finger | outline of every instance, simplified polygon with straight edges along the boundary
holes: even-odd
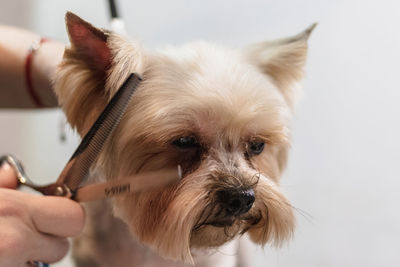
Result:
[[[14,169],[8,164],[7,163],[3,163],[0,167],[0,188],[6,188],[15,189],[17,186],[17,180]]]
[[[70,237],[79,235],[83,228],[85,219],[85,213],[83,207],[78,203],[66,198],[49,196],[37,196],[32,199],[29,211],[34,224],[38,231],[44,233],[62,237]]]
[[[69,244],[66,238],[57,237],[49,235],[37,233],[37,235],[32,240],[32,246],[31,255],[27,256],[29,261],[33,261],[49,263],[53,263],[61,260],[67,253],[69,248]]]
[[[31,227],[30,223],[27,223],[22,217],[0,217],[0,235],[1,239],[0,244],[0,266],[26,266],[29,261],[55,262],[63,258],[67,252],[69,247],[67,239],[40,233]]]

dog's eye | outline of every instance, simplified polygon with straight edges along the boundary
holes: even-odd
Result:
[[[185,137],[181,137],[173,141],[172,144],[178,148],[183,149],[187,149],[194,148],[198,147],[198,143],[195,137],[193,136],[183,136]]]
[[[257,155],[261,154],[264,148],[264,145],[265,143],[261,141],[251,141],[248,146],[250,154],[253,155]]]

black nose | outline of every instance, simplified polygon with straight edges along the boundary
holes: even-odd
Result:
[[[236,189],[232,190],[231,188],[230,189],[218,191],[218,196],[221,206],[227,211],[228,215],[238,216],[247,212],[250,210],[255,200],[255,195],[253,189]]]

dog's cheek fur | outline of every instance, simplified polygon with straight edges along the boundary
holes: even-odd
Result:
[[[275,183],[279,184],[281,175],[285,169],[285,167],[287,162],[287,158],[288,144],[272,146],[271,147],[267,144],[265,150],[260,156],[256,156],[250,159],[252,166],[270,179],[272,179]]]
[[[207,183],[207,174],[202,175],[197,172],[195,176],[187,176],[177,185],[157,191],[151,192],[141,193],[134,195],[121,196],[115,199],[114,211],[116,215],[128,223],[132,234],[141,242],[157,250],[159,254],[167,258],[193,263],[192,255],[190,250],[191,246],[190,240],[193,228],[207,203],[207,193],[204,189]]]
[[[292,206],[289,201],[280,190],[279,185],[280,175],[284,170],[287,160],[287,153],[289,145],[285,140],[278,145],[267,147],[265,151],[259,156],[254,157],[252,161],[255,168],[261,171],[262,174],[255,189],[256,199],[253,210],[261,212],[261,221],[249,228],[248,234],[253,242],[264,245],[269,242],[278,247],[282,245],[284,241],[288,240],[292,236],[295,226],[295,219]]]
[[[254,205],[254,210],[259,210],[262,214],[262,220],[252,227],[248,231],[250,237],[253,242],[264,245],[268,242],[272,242],[276,246],[281,246],[283,242],[287,240],[292,236],[295,225],[295,220],[292,207],[287,199],[278,189],[277,185],[269,180],[265,177],[261,177],[255,192],[256,196],[256,201]]]

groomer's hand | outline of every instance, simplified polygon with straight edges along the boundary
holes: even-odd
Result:
[[[14,190],[17,185],[17,180],[13,169],[7,164],[3,164],[0,168],[0,266],[18,267],[25,266],[27,262],[32,261],[51,263],[61,260],[66,254],[68,250],[68,244],[67,237],[72,237],[78,235],[82,230],[84,225],[85,215],[84,211],[81,205],[71,200],[65,198],[34,195]]]

